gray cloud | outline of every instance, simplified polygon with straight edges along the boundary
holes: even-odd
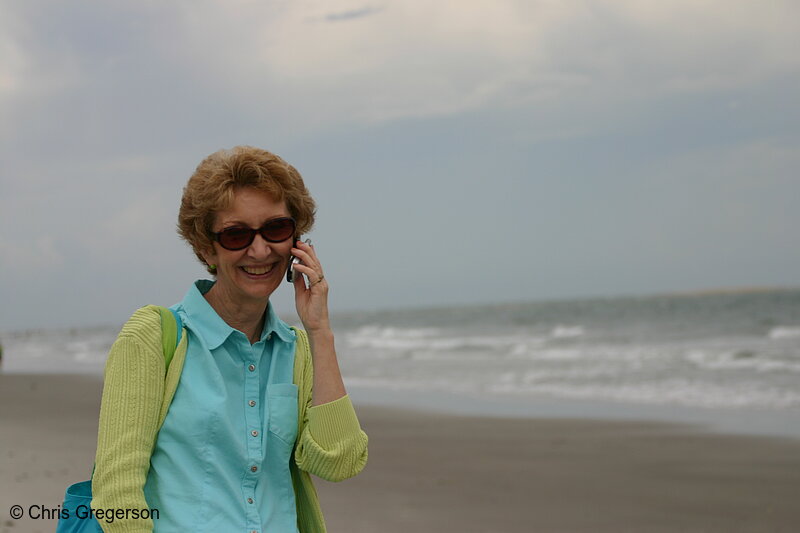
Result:
[[[370,7],[348,1],[267,3],[233,2],[70,4],[31,2],[0,5],[0,271],[0,300],[16,304],[0,307],[0,331],[43,321],[57,325],[123,320],[137,304],[175,301],[202,271],[173,229],[182,185],[203,156],[217,149],[247,143],[273,149],[301,169],[320,205],[319,225],[313,236],[333,281],[332,306],[342,309],[670,290],[711,286],[800,284],[800,251],[788,245],[800,216],[787,200],[799,196],[800,57],[796,53],[800,22],[796,3],[648,2],[477,2],[454,5],[417,0]],[[354,24],[329,24],[331,14]],[[275,298],[290,309],[290,293]]]
[[[337,22],[358,19],[376,14],[382,11],[382,9],[370,6],[366,6],[361,8],[326,14],[324,19],[329,22]]]

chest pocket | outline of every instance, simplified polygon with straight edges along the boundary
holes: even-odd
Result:
[[[294,446],[297,435],[298,425],[298,386],[292,383],[281,383],[267,386],[267,402],[269,413],[269,421],[268,426],[269,432],[273,434],[289,446]]]

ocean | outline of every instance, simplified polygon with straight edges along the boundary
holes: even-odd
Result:
[[[355,400],[380,404],[502,416],[550,416],[662,418],[715,425],[723,430],[800,435],[800,290],[764,291],[606,298],[334,314],[338,358],[348,389]],[[118,331],[120,326],[7,332],[0,336],[4,349],[3,371],[7,373],[37,372],[101,374],[106,354]]]

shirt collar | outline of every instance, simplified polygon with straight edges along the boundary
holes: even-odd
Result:
[[[196,333],[202,336],[207,345],[208,349],[212,350],[223,344],[231,334],[237,331],[226,323],[216,312],[203,295],[216,283],[209,280],[197,280],[190,288],[182,302],[182,306],[187,317],[188,322]],[[291,328],[278,317],[274,311],[272,304],[269,301],[265,315],[265,323],[259,340],[264,341],[269,334],[274,332],[283,342],[294,342],[295,335]]]
[[[265,324],[262,333],[261,340],[264,340],[269,333],[274,332],[279,338],[285,342],[294,342],[295,338],[295,333],[286,323],[279,318],[275,312],[271,302],[269,302],[266,311]]]

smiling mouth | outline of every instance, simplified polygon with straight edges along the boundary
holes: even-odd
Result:
[[[239,267],[244,271],[249,274],[254,275],[263,275],[267,274],[271,272],[275,266],[275,263],[266,266],[258,267],[247,267],[245,266]]]

